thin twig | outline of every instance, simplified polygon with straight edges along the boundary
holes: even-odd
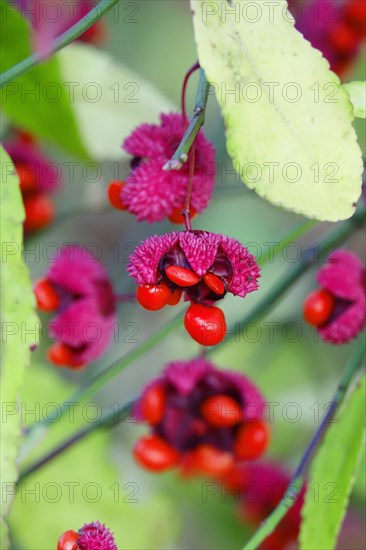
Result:
[[[203,125],[205,117],[205,111],[207,103],[209,84],[202,69],[200,71],[200,76],[193,115],[188,127],[176,151],[173,156],[163,167],[164,170],[179,170],[188,159],[189,152],[194,142],[200,128]]]
[[[37,65],[47,60],[52,55],[66,46],[77,38],[94,24],[110,9],[120,0],[100,0],[102,1],[91,10],[80,20],[54,40],[53,40],[49,49],[46,54],[40,54],[36,52],[6,71],[0,75],[0,88],[10,82],[15,80],[28,71]]]
[[[111,428],[122,422],[129,417],[133,407],[133,403],[128,403],[119,408],[119,409],[104,415],[99,421],[81,429],[38,460],[33,463],[27,468],[20,472],[18,483],[22,482],[27,477],[48,463],[68,449],[85,438],[87,436],[96,429],[105,428]]]
[[[356,372],[362,363],[364,352],[364,338],[362,334],[356,346],[331,402],[331,406],[328,409],[319,427],[312,438],[303,455],[293,477],[286,490],[285,495],[275,509],[246,544],[242,550],[254,550],[273,532],[276,527],[296,501],[300,493],[305,481],[305,475],[310,462],[324,434],[335,411],[343,401]]]
[[[195,144],[193,144],[190,154],[190,162],[189,169],[188,182],[185,202],[184,207],[182,211],[182,215],[184,216],[186,230],[189,231],[192,229],[191,224],[191,206],[190,208],[193,183],[195,164]]]

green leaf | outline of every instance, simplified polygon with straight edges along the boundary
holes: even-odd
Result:
[[[366,81],[354,81],[349,83],[344,84],[343,86],[350,96],[350,100],[353,106],[353,113],[355,117],[362,118],[366,118]]]
[[[133,464],[131,453],[132,444],[125,436],[130,426],[136,441],[136,423],[127,423],[112,431],[98,430],[69,449],[27,478],[20,484],[10,519],[10,524],[19,548],[46,550],[56,547],[59,536],[67,529],[78,529],[85,523],[98,520],[108,526],[115,535],[117,547],[132,550],[163,548],[170,547],[176,538],[179,524],[171,497],[158,488],[155,492],[151,477]],[[38,420],[51,413],[68,397],[75,387],[70,378],[63,381],[56,369],[49,365],[34,363],[27,373],[21,396],[25,411],[34,411],[24,414],[24,421],[30,423],[35,421],[35,410]],[[84,404],[76,404],[68,416],[52,425],[46,440],[39,443],[32,457],[27,457],[27,463],[51,448],[87,422],[91,422],[102,413],[101,406],[95,402]],[[47,529],[34,529],[40,518]],[[111,434],[113,434],[113,450],[111,446]]]
[[[1,432],[1,469],[2,491],[1,534],[0,541],[2,550],[8,548],[8,537],[5,519],[9,512],[12,500],[8,493],[12,493],[12,488],[17,479],[18,472],[16,463],[18,452],[20,429],[20,423],[18,411],[18,391],[23,381],[24,371],[30,360],[30,346],[37,341],[39,324],[34,311],[35,302],[28,270],[22,259],[22,223],[24,219],[24,212],[18,178],[11,160],[4,150],[0,147],[1,165],[1,287],[2,302],[1,307],[2,335],[1,364],[1,400],[3,408],[3,414]]]
[[[34,68],[16,80],[5,85],[1,91],[1,102],[3,111],[15,125],[27,130],[37,136],[52,141],[77,157],[88,158],[87,153],[79,135],[75,118],[68,98],[69,90],[60,74],[58,60],[54,57]],[[2,72],[23,60],[31,54],[30,30],[25,20],[14,7],[3,0],[0,4],[1,27],[2,37],[0,51],[1,68]]]
[[[294,27],[294,22],[288,12],[285,0],[264,3],[250,0],[234,0],[230,3],[217,0],[191,0],[199,61],[204,70],[221,107],[226,129],[228,151],[238,172],[247,186],[272,203],[316,219],[334,221],[350,217],[355,212],[355,205],[361,193],[362,157],[352,125],[352,106],[337,76],[330,71],[327,61],[302,36]]]
[[[91,156],[97,160],[121,158],[121,143],[137,125],[146,122],[155,122],[160,112],[174,109],[172,103],[150,84],[129,68],[118,62],[108,53],[81,43],[74,43],[58,53],[57,57],[64,81],[75,83],[70,100],[79,124],[79,128]]]
[[[364,447],[364,437],[365,409],[364,402],[366,386],[366,377],[364,376],[359,386],[355,389],[348,402],[341,410],[339,417],[339,421],[332,424],[329,429],[319,452],[312,463],[305,502],[302,512],[303,519],[301,527],[300,537],[301,549],[306,550],[332,550],[335,546],[338,534],[344,517],[355,478]]]

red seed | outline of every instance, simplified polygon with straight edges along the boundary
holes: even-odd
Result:
[[[172,296],[171,291],[168,286],[163,283],[155,285],[141,285],[137,287],[136,296],[137,300],[141,306],[150,311],[154,311],[162,309],[166,305],[167,305]]]
[[[225,287],[223,282],[219,277],[212,273],[206,273],[208,274],[204,275],[203,279],[206,284],[211,290],[220,295],[225,293]]]
[[[325,290],[319,290],[310,294],[305,301],[303,311],[304,319],[310,324],[318,327],[323,325],[327,322],[331,315],[333,311],[335,304],[335,299],[330,293]]]
[[[239,428],[236,437],[234,452],[237,458],[244,460],[257,458],[264,453],[269,443],[270,435],[268,427],[266,423],[262,421],[257,421],[244,424]]]
[[[199,278],[192,270],[185,268],[177,266],[170,266],[165,269],[166,276],[174,283],[179,286],[186,287],[193,286],[197,284],[200,280]]]
[[[226,323],[224,314],[220,308],[212,306],[205,306],[198,304],[191,304],[185,313],[184,323],[186,330],[195,341],[204,346],[210,346],[218,344],[225,338],[226,332]]]
[[[191,451],[185,455],[183,463],[183,474],[190,475],[198,475],[221,476],[229,472],[233,465],[233,456],[230,452],[224,451],[208,444],[202,444],[192,451]]]
[[[72,530],[68,530],[62,534],[58,541],[57,548],[57,550],[78,550],[78,548],[77,541],[79,537],[78,533]]]
[[[333,24],[328,33],[328,39],[330,43],[337,53],[345,55],[346,54],[352,54],[356,51],[358,44],[358,37],[354,32],[347,24],[343,23]]]
[[[168,305],[173,306],[177,305],[179,302],[181,298],[182,294],[182,290],[178,289],[174,289],[176,290],[171,291],[171,296],[168,302]]]
[[[34,293],[36,297],[38,310],[39,309],[46,312],[52,312],[58,309],[60,303],[60,299],[58,294],[54,287],[50,281],[46,279],[42,279],[35,284],[34,289]]]
[[[364,38],[366,35],[366,3],[362,0],[347,0],[343,5],[345,21],[352,25],[353,30],[356,32],[360,39]]]
[[[24,229],[27,232],[35,231],[43,228],[49,225],[53,221],[55,214],[55,209],[53,201],[49,196],[39,193],[35,195],[24,197],[25,216]]]
[[[21,191],[24,193],[35,191],[38,185],[38,180],[35,168],[33,168],[29,165],[21,163],[15,166],[17,172],[19,177]]]
[[[140,465],[149,470],[155,472],[162,472],[175,466],[179,461],[179,453],[163,439],[161,437],[154,435],[149,435],[141,438],[136,444],[133,450],[133,455],[135,459]]]
[[[201,404],[201,414],[205,421],[216,427],[229,427],[239,423],[242,419],[243,416],[240,404],[233,398],[224,394],[220,394],[208,398]]]
[[[50,347],[47,353],[47,357],[50,362],[57,366],[64,367],[69,367],[75,369],[81,368],[84,364],[79,362],[74,359],[74,355],[71,347],[61,342],[57,342]]]
[[[111,181],[108,187],[108,195],[109,201],[113,207],[114,207],[121,210],[127,210],[128,208],[123,202],[121,196],[123,188],[125,184],[123,181]]]
[[[165,389],[161,386],[156,385],[152,387],[145,391],[139,403],[141,410],[142,415],[144,420],[148,422],[152,425],[158,424],[162,420],[164,413],[165,409],[166,395]]]

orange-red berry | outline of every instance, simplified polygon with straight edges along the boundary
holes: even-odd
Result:
[[[18,174],[20,182],[20,187],[22,192],[25,193],[37,190],[38,180],[35,169],[26,164],[16,164],[16,170]]]
[[[350,27],[345,23],[339,23],[332,26],[328,34],[328,39],[330,43],[337,53],[344,54],[353,54],[357,47],[358,41],[358,37]]]
[[[183,287],[187,287],[196,285],[200,280],[199,278],[192,270],[185,268],[177,266],[170,266],[165,269],[165,273],[169,280],[179,286]]]
[[[47,353],[47,357],[54,365],[64,367],[70,367],[76,369],[82,367],[83,363],[76,362],[73,357],[72,349],[67,345],[61,342],[57,342],[50,347]]]
[[[234,452],[237,458],[244,460],[255,459],[264,453],[269,443],[270,435],[268,427],[266,423],[261,421],[246,423],[239,427],[236,437]]]
[[[201,414],[206,422],[216,427],[229,427],[233,426],[241,421],[243,416],[240,404],[232,397],[224,394],[219,394],[205,399],[201,406]]]
[[[353,30],[357,33],[360,39],[364,38],[366,34],[366,3],[362,0],[347,0],[343,5],[345,19],[348,23],[352,25]]]
[[[34,288],[34,292],[37,302],[37,307],[41,310],[46,312],[50,312],[54,311],[59,307],[60,301],[59,295],[50,281],[46,279],[42,279],[35,284]]]
[[[212,273],[206,273],[208,274],[204,275],[203,279],[206,284],[211,290],[220,295],[225,293],[225,287],[223,282],[219,277]]]
[[[49,225],[53,221],[55,214],[55,209],[53,201],[50,197],[44,194],[38,193],[24,198],[25,216],[24,229],[28,232],[39,230]]]
[[[121,196],[122,191],[125,184],[123,181],[113,181],[109,184],[108,189],[108,195],[109,201],[113,207],[114,207],[121,210],[127,210],[128,208],[123,202]]]
[[[206,306],[199,304],[191,304],[185,313],[184,323],[186,330],[195,341],[204,346],[210,346],[218,344],[225,338],[226,332],[226,323],[224,314],[220,308],[213,306]]]
[[[181,298],[182,294],[182,290],[178,289],[174,289],[176,290],[171,291],[171,296],[168,302],[168,305],[173,306],[177,305],[179,302]]]
[[[313,325],[318,327],[323,325],[327,322],[331,315],[333,311],[335,304],[335,299],[330,293],[325,290],[319,290],[310,294],[305,301],[303,310],[304,318],[309,324]]]
[[[172,293],[168,286],[162,283],[155,285],[141,285],[137,287],[136,298],[139,304],[146,309],[152,311],[160,310],[166,305],[172,297]]]
[[[157,472],[161,472],[169,469],[175,466],[179,461],[179,453],[163,439],[161,437],[154,435],[149,435],[141,438],[136,444],[133,451],[134,457],[139,464],[150,471]]]
[[[218,449],[208,444],[202,444],[188,454],[185,459],[183,466],[183,474],[197,474],[213,476],[221,476],[229,472],[233,465],[234,460],[233,455],[229,452]]]
[[[161,386],[154,386],[145,391],[143,396],[139,403],[141,409],[141,413],[145,421],[146,421],[152,425],[158,424],[162,420],[164,413],[165,409],[166,395],[165,389]]]
[[[77,541],[79,537],[78,533],[72,530],[68,530],[62,534],[58,541],[57,548],[57,550],[78,550],[78,548]]]

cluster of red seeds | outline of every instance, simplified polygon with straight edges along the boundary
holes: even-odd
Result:
[[[53,220],[55,216],[55,208],[54,203],[50,195],[39,189],[39,184],[37,175],[37,171],[34,166],[29,165],[25,163],[15,163],[15,167],[20,181],[20,185],[25,211],[25,215],[24,228],[27,233],[39,230],[48,226]],[[23,143],[33,143],[34,139],[28,133],[21,133],[19,136]]]
[[[348,68],[358,51],[361,43],[365,40],[366,34],[366,3],[359,0],[346,0],[341,7],[341,20],[329,26],[326,37],[333,50],[334,60],[331,64],[333,70],[341,76]]]
[[[53,284],[47,279],[37,281],[34,287],[34,292],[36,299],[38,309],[46,313],[51,313],[56,311],[60,305],[60,298]],[[81,367],[82,365],[74,360],[71,348],[63,342],[57,342],[50,347],[47,353],[47,357],[50,362],[57,366],[67,366],[76,369]]]
[[[224,451],[210,444],[203,443],[183,455],[162,437],[156,434],[141,437],[135,446],[133,453],[135,458],[140,465],[153,472],[161,472],[179,465],[184,475],[199,475],[220,476],[226,474],[232,467],[235,461],[250,460],[255,459],[263,454],[269,444],[269,430],[267,424],[261,420],[246,423],[242,422],[242,411],[238,402],[230,396],[225,394],[219,394],[205,399],[200,406],[200,412],[202,421],[215,428],[223,429],[238,426],[235,441],[234,452]],[[166,412],[166,391],[164,387],[157,385],[146,391],[139,403],[141,417],[153,427],[161,423]]]
[[[191,287],[197,285],[201,280],[193,271],[187,268],[172,265],[165,268],[165,274],[167,278],[172,284],[171,286],[163,282],[156,285],[142,285],[138,286],[136,293],[137,300],[141,306],[148,310],[158,310],[167,305],[176,306],[179,302],[184,288]],[[187,309],[184,320],[184,324],[187,331],[193,339],[201,345],[210,346],[215,345],[222,341],[226,334],[226,323],[224,314],[220,308],[213,306],[207,306],[202,304],[192,303]],[[212,273],[207,273],[202,278],[204,283],[217,295],[224,295],[226,291],[223,281],[219,277]]]

